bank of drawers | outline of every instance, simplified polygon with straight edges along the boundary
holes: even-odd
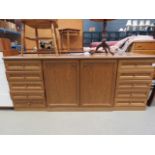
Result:
[[[5,60],[6,72],[9,83],[11,96],[14,103],[15,108],[34,108],[45,107],[45,97],[43,79],[41,62],[36,60],[24,60],[20,61],[16,60],[17,61],[9,60]]]
[[[118,65],[117,82],[116,87],[115,102],[115,106],[145,106],[150,88],[152,80],[153,72],[153,68],[152,66],[153,60],[120,60]]]

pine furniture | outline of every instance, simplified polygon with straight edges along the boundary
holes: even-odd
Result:
[[[146,108],[146,104],[152,81],[154,70],[151,64],[155,62],[155,56],[130,53],[125,55],[115,55],[115,56],[100,54],[96,54],[92,56],[80,55],[82,56],[63,54],[58,56],[49,54],[45,55],[29,55],[4,57],[7,78],[9,82],[11,96],[16,110],[64,110],[82,110],[80,111],[89,110],[143,110]]]

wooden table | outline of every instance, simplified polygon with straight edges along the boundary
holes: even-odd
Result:
[[[64,45],[63,47],[64,43],[64,38],[66,35],[67,39],[67,46],[66,44],[67,48],[66,46],[67,50],[68,51],[72,50],[71,49],[70,45],[71,37],[74,37],[72,36],[77,37],[79,35],[80,31],[79,29],[67,28],[63,28],[65,29],[59,29],[61,44],[61,49],[64,50]]]

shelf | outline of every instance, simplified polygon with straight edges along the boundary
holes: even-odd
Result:
[[[18,32],[12,31],[8,29],[0,28],[0,33],[7,34],[20,35],[22,33]]]

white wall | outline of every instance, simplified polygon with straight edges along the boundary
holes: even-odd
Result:
[[[2,52],[0,52],[0,107],[12,107],[13,105],[9,92],[9,88],[8,83],[6,78],[5,69],[4,63],[2,57]]]

